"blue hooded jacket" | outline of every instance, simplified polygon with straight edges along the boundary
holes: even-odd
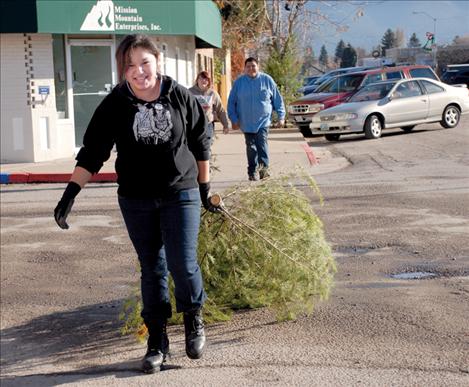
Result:
[[[257,133],[260,128],[271,126],[271,118],[273,110],[277,112],[279,120],[283,120],[285,116],[285,109],[283,100],[274,81],[269,75],[259,72],[253,79],[247,75],[242,75],[235,81],[228,100],[228,115],[233,124],[239,124],[241,129],[245,133]]]

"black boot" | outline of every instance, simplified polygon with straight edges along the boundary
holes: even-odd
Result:
[[[205,340],[204,327],[201,309],[197,309],[199,310],[184,313],[185,338],[186,352],[187,356],[192,359],[198,359],[202,357],[203,352],[205,345]]]
[[[162,365],[165,361],[166,357],[169,352],[169,342],[166,330],[166,321],[164,322],[159,322],[155,324],[148,324],[148,328],[149,334],[147,351],[142,361],[142,370],[146,373],[154,373],[160,371]]]

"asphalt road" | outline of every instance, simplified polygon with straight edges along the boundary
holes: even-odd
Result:
[[[345,137],[335,144],[318,137],[307,139],[315,147],[326,147],[335,159],[344,158],[350,162],[346,168],[315,176],[326,202],[322,208],[312,194],[313,206],[322,219],[338,265],[335,288],[330,299],[318,305],[313,314],[290,322],[276,323],[273,315],[266,309],[237,313],[232,321],[207,327],[209,346],[203,359],[193,362],[185,357],[182,327],[169,328],[172,357],[167,370],[155,375],[143,375],[138,371],[139,361],[146,348],[132,338],[120,336],[118,316],[123,301],[138,281],[136,262],[115,199],[116,185],[93,185],[81,192],[70,218],[73,227],[66,232],[59,230],[51,218],[51,212],[63,189],[63,185],[15,186],[1,187],[1,386],[105,385],[210,385],[407,386],[469,386],[469,162],[469,118],[464,118],[458,129],[444,130],[436,124],[418,127],[409,135],[397,130],[386,132],[380,140],[366,140],[361,136]],[[405,279],[421,273],[429,273],[430,277],[421,279]]]

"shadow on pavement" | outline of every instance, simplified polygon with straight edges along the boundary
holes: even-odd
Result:
[[[39,385],[57,385],[62,377],[66,377],[63,382],[78,381],[84,378],[110,373],[114,373],[118,377],[141,375],[139,371],[139,359],[121,363],[90,366],[88,364],[97,364],[96,360],[115,353],[125,353],[141,347],[133,337],[123,337],[120,332],[121,323],[118,318],[123,300],[117,300],[109,302],[85,306],[74,310],[54,313],[35,318],[22,325],[1,330],[1,364],[2,372],[1,385],[38,385],[39,379],[45,383]],[[87,365],[83,368],[64,372],[60,371],[78,365]],[[48,373],[44,366],[57,367],[57,372]],[[42,367],[46,372],[40,373]],[[23,375],[18,377],[12,374]]]

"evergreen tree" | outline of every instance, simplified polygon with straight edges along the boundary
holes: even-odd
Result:
[[[356,65],[357,59],[357,54],[354,48],[349,43],[343,50],[342,54],[341,63],[341,68],[352,67]]]
[[[281,52],[273,48],[263,70],[271,76],[277,84],[286,105],[293,101],[296,97],[295,93],[301,85],[301,81],[298,81],[301,68],[301,64],[298,58],[297,46],[295,38],[293,36],[283,48]]]
[[[324,66],[327,67],[328,63],[328,54],[325,45],[322,45],[321,49],[320,50],[319,62]]]
[[[391,48],[396,47],[396,39],[395,34],[392,30],[388,28],[384,34],[381,40],[381,45],[383,53],[383,57],[385,54],[385,50]]]
[[[408,47],[411,48],[421,47],[421,45],[420,41],[417,36],[415,32],[411,35],[411,36],[408,43]]]
[[[336,47],[334,60],[336,63],[340,63],[342,57],[343,51],[345,47],[345,44],[343,40],[340,40]]]

